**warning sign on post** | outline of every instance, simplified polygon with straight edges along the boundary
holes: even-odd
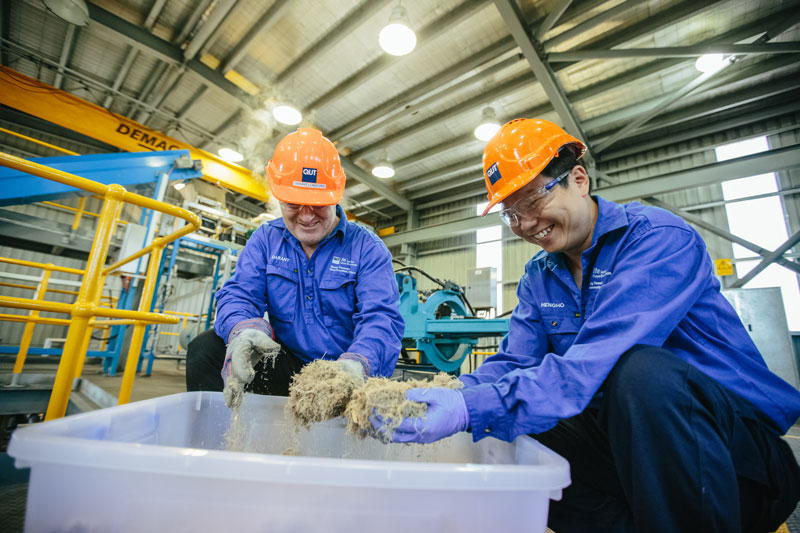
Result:
[[[722,276],[729,276],[734,274],[733,264],[731,259],[717,259],[716,262],[716,267],[717,275]]]

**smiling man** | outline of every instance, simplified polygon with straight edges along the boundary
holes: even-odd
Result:
[[[426,418],[406,419],[393,435],[396,442],[431,442],[468,429],[476,440],[491,436],[508,441],[528,433],[570,461],[572,482],[559,502],[551,502],[549,526],[557,532],[598,532],[775,531],[794,509],[800,497],[800,470],[788,445],[780,438],[800,415],[800,392],[770,372],[733,309],[721,294],[702,237],[683,220],[663,210],[634,203],[619,205],[591,195],[589,176],[580,161],[586,145],[547,120],[521,119],[506,123],[485,148],[483,163],[490,207],[502,203],[501,219],[520,237],[543,248],[528,263],[517,290],[519,302],[497,354],[488,358],[474,373],[461,376],[465,389],[411,389],[406,397],[429,405]]]
[[[190,344],[187,353],[187,390],[224,390],[226,402],[231,408],[239,405],[245,388],[259,394],[287,395],[292,375],[314,359],[335,360],[344,370],[362,377],[391,375],[399,355],[404,324],[398,309],[398,294],[389,251],[378,237],[361,227],[346,220],[343,209],[339,205],[345,186],[345,176],[335,146],[316,129],[301,128],[280,140],[266,169],[271,192],[280,202],[282,217],[258,228],[248,241],[238,260],[235,273],[217,293],[217,313],[214,329],[198,335]]]

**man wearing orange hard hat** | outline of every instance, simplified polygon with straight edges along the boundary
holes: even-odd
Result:
[[[734,310],[722,294],[701,236],[680,218],[664,210],[635,203],[620,205],[590,194],[590,179],[581,161],[586,145],[546,119],[518,119],[505,124],[486,146],[482,160],[489,204],[483,214],[499,204],[501,220],[518,236],[542,248],[527,264],[517,290],[518,302],[497,354],[488,358],[475,372],[460,377],[464,389],[411,389],[408,398],[429,404],[425,418],[406,419],[394,432],[395,442],[431,442],[461,431],[471,431],[475,441],[490,436],[509,441],[528,433],[569,460],[572,480],[561,501],[550,503],[549,526],[559,533],[595,531],[685,532],[690,531],[774,531],[791,514],[800,498],[800,468],[782,436],[800,416],[800,392],[770,371]]]
[[[266,168],[271,193],[279,200],[282,217],[258,228],[247,242],[238,259],[235,273],[217,293],[217,312],[214,329],[197,336],[190,344],[187,353],[187,390],[224,390],[228,407],[238,407],[246,388],[260,394],[287,395],[291,376],[315,358],[333,360],[345,371],[364,378],[371,376],[391,376],[399,355],[404,324],[398,308],[398,294],[389,251],[378,237],[358,225],[348,222],[339,203],[345,189],[345,176],[335,146],[316,129],[301,128],[280,140]]]

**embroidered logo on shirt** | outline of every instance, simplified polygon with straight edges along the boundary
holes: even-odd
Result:
[[[348,258],[337,256],[333,256],[331,262],[330,270],[334,272],[356,273],[356,271],[358,264]]]
[[[542,302],[541,304],[540,302],[540,307],[545,308],[563,308],[565,307],[565,303],[561,302],[556,303],[550,302]]]
[[[288,262],[290,261],[289,258],[281,256],[276,255],[272,255],[270,259],[270,261],[275,261]]]
[[[598,290],[603,286],[605,282],[605,278],[613,274],[610,271],[598,268],[594,268],[592,272],[592,276],[590,281],[589,290]]]

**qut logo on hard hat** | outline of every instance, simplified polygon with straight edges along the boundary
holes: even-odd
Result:
[[[305,166],[302,170],[302,181],[309,183],[317,183],[317,168],[305,168]]]
[[[326,189],[326,185],[323,183],[317,183],[317,168],[302,167],[301,181],[293,181],[293,185],[300,187],[320,189]]]
[[[502,177],[498,168],[498,164],[495,163],[489,167],[486,172],[487,176],[489,179],[491,184],[494,185],[497,181],[501,179]]]

